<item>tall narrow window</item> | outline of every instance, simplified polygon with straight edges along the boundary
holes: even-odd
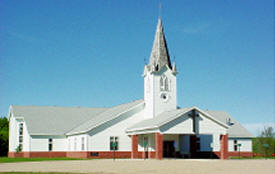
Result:
[[[110,150],[118,150],[119,141],[118,137],[112,136],[110,138]]]
[[[69,138],[68,143],[68,151],[72,150],[71,149],[71,140]]]
[[[162,75],[160,79],[160,90],[163,91],[168,91],[169,89],[169,85],[168,78],[164,75]]]
[[[85,138],[83,136],[81,139],[81,150],[84,151],[85,147],[84,141],[85,143]]]
[[[19,126],[19,145],[20,151],[23,150],[23,123],[20,123]]]
[[[50,138],[48,141],[48,150],[51,151],[52,151],[53,144],[53,140]]]
[[[167,91],[168,91],[168,78],[165,78],[164,81],[164,90]]]
[[[115,137],[115,144],[116,142],[115,150],[118,150],[118,145],[119,145],[118,141],[118,137]]]
[[[113,146],[114,138],[112,135],[110,138],[110,150],[113,150]]]
[[[74,151],[76,151],[77,147],[77,138],[74,138]]]
[[[163,76],[161,76],[160,81],[160,90],[163,91],[164,91],[164,81]]]
[[[234,140],[234,151],[237,151],[238,149],[238,144],[237,140]]]
[[[148,151],[148,137],[144,137],[143,140],[143,145],[144,149]]]

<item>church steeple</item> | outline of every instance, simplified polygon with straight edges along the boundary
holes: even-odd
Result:
[[[177,108],[176,78],[177,72],[175,61],[172,67],[171,63],[162,25],[161,19],[159,17],[156,31],[152,50],[149,63],[148,65],[145,65],[143,74],[144,80],[144,97],[145,105],[144,114],[144,118],[149,119],[157,116],[163,112],[173,110]]]
[[[166,41],[164,33],[161,19],[159,17],[154,40],[154,41],[151,53],[149,65],[152,67],[153,71],[157,71],[163,67],[165,65],[167,65],[171,70],[172,68],[170,58]]]

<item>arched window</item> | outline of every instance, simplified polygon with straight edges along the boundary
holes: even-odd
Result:
[[[168,91],[168,79],[166,77],[164,80],[164,87],[165,91]]]
[[[83,136],[81,139],[81,150],[84,151],[85,147],[85,143],[84,145],[85,141],[85,138]]]
[[[164,81],[163,76],[161,76],[160,81],[160,90],[163,91],[164,91]]]
[[[53,147],[53,139],[51,138],[49,139],[48,140],[48,151],[52,151]]]
[[[19,151],[22,151],[23,149],[23,123],[20,123],[19,126]]]
[[[169,90],[169,86],[168,79],[164,74],[162,77],[161,75],[160,82],[160,90],[163,91],[168,91]]]
[[[74,151],[78,150],[77,149],[77,138],[74,138]]]

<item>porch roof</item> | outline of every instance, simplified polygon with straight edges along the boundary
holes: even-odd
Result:
[[[226,128],[228,128],[228,126],[224,123],[211,116],[211,115],[204,111],[194,106],[193,107],[177,109],[169,111],[164,112],[151,119],[147,119],[140,122],[126,129],[126,132],[129,133],[137,131],[141,131],[152,130],[157,129],[164,125],[189,112],[195,109],[197,111],[200,113],[201,113],[213,121]]]

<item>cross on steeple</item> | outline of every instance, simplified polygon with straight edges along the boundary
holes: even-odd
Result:
[[[161,19],[161,13],[162,7],[161,3],[159,3],[159,19]]]
[[[192,118],[193,126],[193,132],[196,133],[197,133],[196,130],[197,130],[196,127],[196,117],[199,117],[199,115],[198,113],[197,115],[195,110],[192,110],[192,113],[188,115],[188,116]]]

